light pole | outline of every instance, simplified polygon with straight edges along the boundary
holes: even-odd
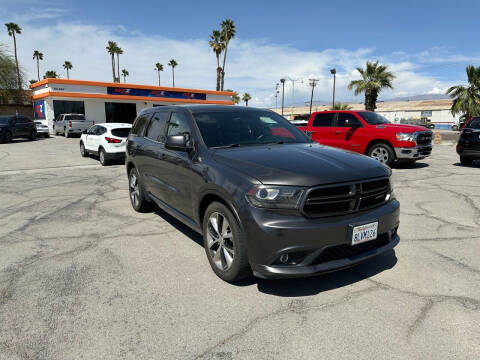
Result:
[[[282,82],[282,105],[281,114],[283,117],[284,113],[284,92],[285,84],[285,80],[283,77],[282,79],[280,79],[281,84]]]
[[[333,94],[332,107],[332,111],[335,105],[335,93],[336,73],[336,69],[334,68],[330,70],[331,74],[333,74],[334,78],[333,85]]]
[[[279,87],[279,83],[276,83],[275,90],[275,110],[277,110],[278,106],[278,96],[279,92],[278,87]]]
[[[309,112],[310,116],[312,112],[312,107],[313,97],[314,89],[316,85],[316,83],[320,80],[316,79],[309,79],[310,83],[311,88],[312,87],[311,93],[310,106]]]

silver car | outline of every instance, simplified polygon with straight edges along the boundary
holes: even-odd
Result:
[[[40,121],[35,121],[35,124],[38,137],[39,136],[49,137],[49,127]]]

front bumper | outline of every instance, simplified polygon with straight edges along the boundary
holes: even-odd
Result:
[[[250,207],[250,219],[242,221],[247,235],[249,259],[254,275],[263,278],[305,277],[335,271],[352,266],[369,259],[395,247],[400,240],[396,232],[399,225],[399,201],[393,200],[380,207],[366,211],[343,216],[314,219],[308,219],[302,216],[296,216]],[[351,246],[351,236],[350,227],[354,224],[369,223],[378,220],[378,239],[373,241]],[[279,260],[281,256],[287,254],[296,261],[291,264],[282,264]]]
[[[419,160],[424,158],[430,155],[432,150],[432,145],[418,145],[414,147],[394,147],[396,158],[398,160]]]

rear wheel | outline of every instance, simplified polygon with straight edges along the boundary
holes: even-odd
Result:
[[[460,156],[460,161],[462,165],[471,165],[473,163],[473,159],[472,158],[468,158],[466,157]]]
[[[394,163],[395,157],[393,151],[389,145],[383,143],[379,143],[371,146],[368,151],[367,155],[372,158],[386,165],[390,166]]]
[[[235,282],[245,278],[251,275],[251,270],[248,259],[245,235],[231,211],[224,205],[218,202],[213,202],[206,210],[203,222],[203,230],[204,246],[208,260],[215,274],[225,281],[230,282]]]
[[[142,213],[148,212],[152,210],[153,206],[151,202],[147,201],[145,191],[144,193],[143,187],[140,181],[139,175],[135,167],[130,170],[129,177],[129,195],[132,206],[135,211]]]
[[[30,140],[33,141],[37,140],[37,132],[34,130],[33,129],[29,137]]]
[[[109,164],[105,150],[102,148],[100,148],[99,151],[99,160],[102,166],[105,166]]]
[[[87,152],[83,143],[84,142],[80,142],[80,152],[82,157],[88,157],[88,152]]]
[[[3,141],[6,143],[10,143],[12,140],[12,133],[8,131],[4,134]]]

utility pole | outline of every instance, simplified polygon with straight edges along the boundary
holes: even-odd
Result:
[[[285,84],[285,80],[283,77],[282,79],[280,79],[281,84],[282,82],[282,105],[281,114],[283,117],[284,113],[284,92]]]
[[[332,106],[332,110],[334,109],[335,103],[335,89],[336,83],[335,85],[336,81],[336,69],[334,68],[330,70],[331,74],[333,74],[334,78],[333,85],[333,95]]]
[[[278,87],[279,89],[279,83],[276,83],[275,90],[275,111],[278,107],[278,96],[279,92]]]
[[[312,107],[313,99],[314,89],[316,85],[316,83],[320,80],[316,79],[309,79],[310,83],[308,84],[312,87],[311,94],[310,104],[310,108],[309,112],[311,116],[312,111]]]

